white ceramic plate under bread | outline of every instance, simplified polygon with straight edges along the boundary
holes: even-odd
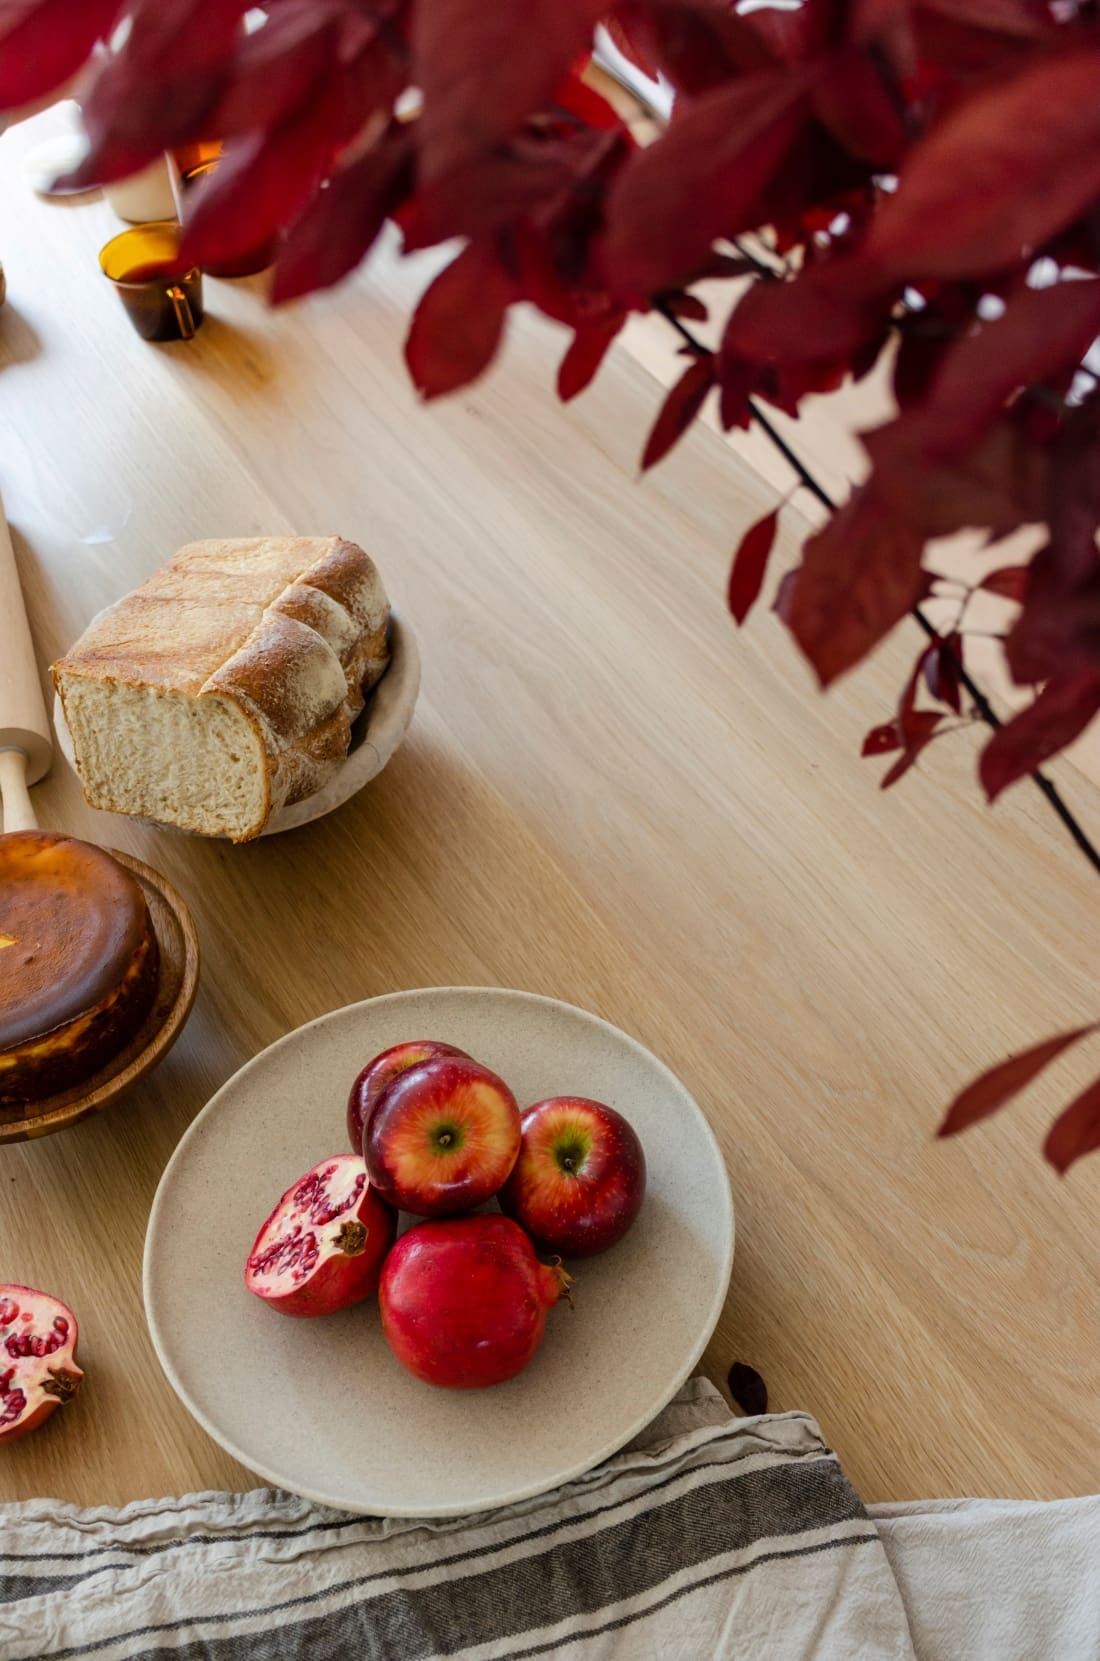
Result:
[[[348,757],[328,783],[313,795],[273,813],[260,834],[266,837],[300,827],[336,809],[380,773],[400,745],[411,722],[421,679],[421,664],[415,636],[408,622],[391,610],[390,638],[391,661],[363,711],[352,727],[352,741]],[[75,751],[60,699],[55,693],[52,716],[58,744],[69,765],[76,771]],[[157,829],[170,829],[186,835],[178,827],[157,825]]]
[[[223,1086],[185,1133],[163,1175],[149,1219],[144,1262],[145,1305],[153,1343],[170,1383],[193,1416],[224,1449],[271,1484],[350,1512],[422,1517],[454,1515],[515,1502],[551,1488],[607,1458],[645,1426],[693,1371],[716,1324],[727,1290],[734,1245],[733,1203],[721,1154],[700,1109],[674,1074],[636,1041],[594,1015],[548,998],[498,989],[444,988],[397,993],[345,1007],[296,1030],[258,1055]],[[647,1196],[632,1231],[601,1257],[575,1262],[575,1306],[551,1309],[542,1346],[528,1368],[509,1383],[482,1391],[439,1391],[406,1373],[383,1341],[376,1299],[333,1316],[303,1321],[282,1316],[245,1291],[242,1269],[257,1230],[283,1191],[323,1157],[346,1149],[345,1108],[350,1083],[372,1054],[408,1038],[437,1038],[465,1049],[505,1077],[523,1107],[552,1094],[582,1093],[612,1104],[632,1121],[647,1153]]]

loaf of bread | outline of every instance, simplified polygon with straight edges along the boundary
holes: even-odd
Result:
[[[70,731],[85,796],[91,805],[238,841],[256,837],[276,809],[307,797],[324,785],[348,755],[351,723],[388,664],[388,600],[374,563],[356,544],[334,537],[210,540],[187,546],[137,589],[102,614],[51,671]]]

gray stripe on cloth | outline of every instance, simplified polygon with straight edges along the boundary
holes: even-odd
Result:
[[[700,1577],[637,1610],[586,1629],[582,1638],[590,1639],[624,1629],[632,1623],[649,1618],[682,1597],[772,1563],[813,1556],[826,1552],[878,1543],[877,1533],[872,1526],[866,1533],[837,1539],[799,1548],[771,1551],[755,1557],[747,1564],[734,1565],[717,1572]],[[511,1651],[507,1661],[525,1661],[531,1657],[549,1654],[560,1648],[560,1640],[556,1637],[550,1641]]]
[[[426,1661],[494,1641],[521,1640],[571,1617],[595,1613],[654,1590],[673,1575],[771,1539],[789,1538],[866,1518],[862,1505],[831,1456],[740,1473],[736,1464],[721,1466],[719,1474],[655,1505],[652,1489],[633,1499],[630,1513],[581,1539],[561,1541],[517,1560],[416,1586],[400,1582],[446,1567],[444,1561],[366,1575],[280,1602],[228,1615],[195,1615],[119,1633],[89,1644],[54,1650],[50,1661],[67,1661],[121,1643],[173,1634],[175,1641],[138,1652],[144,1657],[172,1655],[179,1661],[331,1661]],[[342,1609],[288,1619],[290,1613],[382,1579],[392,1586]],[[244,1622],[275,1616],[260,1631],[241,1632]],[[238,1632],[196,1632],[198,1628],[238,1626]],[[553,1533],[555,1524],[525,1538]],[[583,1513],[562,1522],[586,1521]],[[699,1477],[699,1469],[676,1476]],[[866,1538],[877,1538],[869,1522]],[[847,1534],[836,1546],[853,1543]]]

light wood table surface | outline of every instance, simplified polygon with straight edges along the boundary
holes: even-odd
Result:
[[[502,364],[483,384],[442,405],[419,409],[400,361],[405,318],[431,264],[400,265],[387,251],[337,293],[270,315],[257,282],[207,282],[208,323],[193,344],[153,347],[136,337],[96,266],[96,249],[118,226],[101,200],[63,208],[30,195],[18,158],[46,129],[30,122],[0,145],[0,223],[10,299],[0,318],[0,476],[43,670],[91,618],[189,539],[336,530],[367,545],[422,644],[425,686],[409,740],[384,773],[341,811],[305,830],[240,848],[162,832],[90,811],[62,759],[35,793],[41,822],[133,853],[159,867],[191,901],[204,945],[203,983],[190,1025],[168,1060],[121,1105],[59,1137],[0,1149],[0,1279],[48,1287],[78,1310],[88,1385],[75,1406],[0,1458],[0,1499],[50,1495],[85,1504],[255,1483],[193,1424],[161,1376],[145,1334],[140,1276],[146,1214],[179,1135],[216,1088],[258,1050],[305,1020],[356,999],[416,985],[478,983],[526,988],[587,1006],[638,1036],[686,1080],[721,1139],[737,1201],[738,1247],[728,1302],[705,1364],[718,1383],[736,1357],[761,1369],[775,1408],[812,1411],[866,1500],[949,1494],[1062,1495],[1100,1488],[1099,1157],[1059,1183],[1037,1152],[1049,1116],[1100,1064],[1096,1046],[1068,1059],[1000,1120],[948,1145],[931,1134],[952,1091],[1007,1050],[1096,1015],[1095,881],[1028,786],[988,811],[978,800],[972,731],[933,746],[918,774],[884,797],[858,742],[889,711],[916,639],[898,643],[822,699],[766,607],[739,636],[723,610],[729,552],[742,528],[774,501],[774,484],[704,427],[642,483],[635,464],[661,392],[649,368],[618,348],[590,393],[563,409],[551,392],[561,334],[531,317],[516,319]],[[1068,768],[1065,788],[1100,833],[1100,790]],[[785,516],[781,564],[793,561],[801,521],[795,506]]]

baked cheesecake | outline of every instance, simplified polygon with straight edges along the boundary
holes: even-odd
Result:
[[[13,1108],[74,1087],[107,1064],[129,1042],[145,1020],[157,991],[159,953],[142,885],[117,860],[99,848],[60,834],[38,830],[0,834],[0,1115],[12,1116]]]

